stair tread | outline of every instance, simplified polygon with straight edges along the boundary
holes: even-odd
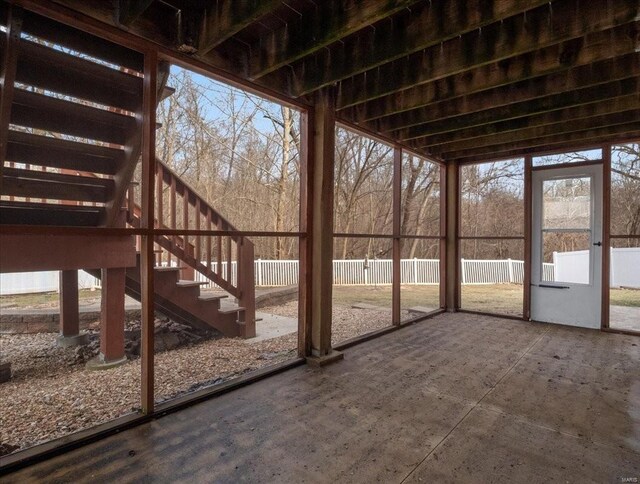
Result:
[[[179,287],[197,287],[208,284],[208,282],[200,281],[196,281],[180,280],[175,284]]]
[[[236,313],[242,311],[243,311],[247,308],[237,306],[239,307],[225,308],[220,308],[218,311],[219,313],[224,314],[231,314]]]
[[[102,178],[91,176],[76,175],[70,174],[25,169],[11,168],[3,168],[3,176],[36,180],[54,183],[75,184],[97,186],[105,188],[113,188],[114,182],[112,178]]]
[[[11,122],[17,125],[65,134],[77,137],[122,145],[126,143],[129,134],[135,127],[135,118],[109,111],[21,89],[15,89],[11,113]]]
[[[61,226],[98,226],[105,209],[102,207],[67,205],[27,202],[22,202],[0,201],[0,224],[36,225]]]
[[[176,267],[169,267],[161,266],[157,266],[153,268],[155,269],[154,270],[158,272],[173,272],[181,270],[183,267],[180,266]]]
[[[110,63],[140,72],[143,72],[143,55],[138,52],[100,38],[31,12],[26,12],[23,16],[23,32],[48,41],[71,49]]]
[[[10,168],[4,168],[1,194],[5,195],[43,199],[82,201],[106,203],[114,189],[114,181],[109,178],[102,178],[33,170]]]
[[[108,67],[74,55],[23,39],[20,44],[20,52],[16,75],[16,81],[21,83],[105,105],[133,111],[139,110],[142,99],[142,78],[130,75],[125,72]]]
[[[204,301],[214,301],[223,299],[229,297],[226,295],[200,295],[197,299]]]
[[[9,130],[6,160],[16,162],[58,168],[63,168],[93,173],[108,174],[115,175],[121,165],[124,152],[120,149],[39,135],[17,131]]]

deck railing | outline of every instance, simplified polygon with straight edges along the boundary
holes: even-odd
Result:
[[[156,237],[156,266],[177,266],[182,268],[181,278],[195,280],[195,274],[228,292],[237,298],[240,306],[245,308],[245,317],[253,319],[255,315],[254,262],[254,245],[248,238],[234,235],[190,235],[184,233],[160,235]],[[236,229],[218,212],[203,199],[163,162],[156,160],[156,200],[155,227],[159,229],[180,231],[197,230],[206,230],[235,231]],[[128,195],[127,208],[127,223],[138,228],[141,222],[140,208],[136,202],[135,184],[131,184]],[[231,268],[235,266],[242,268],[234,273]]]

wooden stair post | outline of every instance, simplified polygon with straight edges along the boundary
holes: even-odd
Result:
[[[126,362],[124,342],[125,300],[126,268],[122,267],[101,269],[101,282],[102,286],[100,328],[100,356],[86,364],[89,369],[108,369]],[[127,210],[121,210],[116,220],[116,226],[124,227],[126,222]]]
[[[256,336],[255,296],[254,253],[254,247],[244,236],[240,241],[238,255],[239,258],[237,275],[240,294],[238,301],[239,306],[244,308],[244,325],[241,336],[244,338],[252,338]]]
[[[124,308],[125,296],[126,268],[108,268],[101,271],[102,296],[101,303],[100,348],[100,354],[97,359],[88,362],[87,367],[93,369],[110,368],[126,361],[124,349],[124,328],[125,312]]]
[[[62,347],[80,345],[88,343],[86,334],[81,335],[79,329],[79,306],[78,283],[78,274],[77,270],[61,270],[59,276],[60,335],[57,339],[57,344]]]

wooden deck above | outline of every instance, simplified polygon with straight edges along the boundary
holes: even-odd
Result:
[[[215,71],[286,99],[311,105],[320,89],[335,90],[337,119],[436,159],[465,161],[520,155],[531,150],[559,150],[598,143],[621,141],[640,138],[640,101],[638,97],[640,64],[640,6],[636,0],[527,0],[396,0],[258,1],[219,0],[215,1],[144,1],[86,2],[82,0],[58,0],[46,3],[61,12],[80,13],[190,57]],[[16,3],[32,6],[36,2],[23,0]]]

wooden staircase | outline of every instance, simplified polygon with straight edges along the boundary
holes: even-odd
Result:
[[[139,163],[142,141],[143,55],[4,3],[0,3],[0,23],[7,28],[0,36],[0,62],[5,80],[1,93],[0,131],[2,164],[0,192],[0,224],[84,227],[140,227],[140,210],[135,198],[134,174]],[[234,236],[180,236],[172,234],[157,236],[158,264],[155,273],[156,309],[185,323],[216,328],[226,336],[255,336],[255,312],[253,278],[253,245],[248,239]],[[159,160],[157,166],[157,205],[156,228],[180,230],[233,230],[232,226]],[[240,305],[228,311],[220,308],[220,296],[201,296],[200,287],[204,282],[182,281],[179,274],[193,276],[196,272],[236,298]],[[126,292],[140,299],[139,267],[127,269]],[[165,86],[170,66],[161,64],[157,89],[161,100],[173,91]],[[162,209],[166,198],[170,210]]]

